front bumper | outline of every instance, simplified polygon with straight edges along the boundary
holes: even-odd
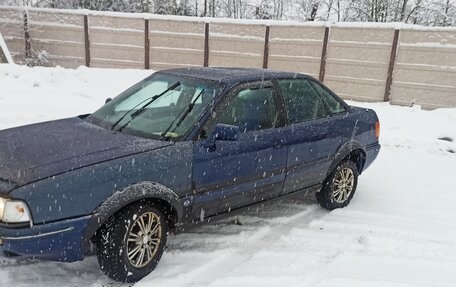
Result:
[[[0,255],[11,257],[12,256],[31,257],[55,261],[68,262],[72,262],[82,260],[84,256],[83,236],[86,225],[92,216],[85,216],[79,218],[34,226],[30,228],[11,228],[0,225]]]

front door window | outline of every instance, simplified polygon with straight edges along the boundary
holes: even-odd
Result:
[[[217,109],[213,115],[213,120],[210,121],[206,130],[207,134],[210,134],[214,126],[219,123],[237,126],[240,128],[241,133],[257,131],[275,127],[278,117],[277,109],[276,109],[274,101],[274,91],[272,86],[267,86],[263,87],[246,87],[239,89],[235,96],[224,103]]]

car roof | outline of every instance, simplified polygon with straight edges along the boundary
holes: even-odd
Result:
[[[157,73],[163,73],[190,77],[204,79],[221,82],[227,84],[245,81],[251,81],[268,79],[281,78],[310,77],[301,73],[284,72],[265,69],[249,68],[220,67],[192,67],[190,68],[182,68],[162,70]]]

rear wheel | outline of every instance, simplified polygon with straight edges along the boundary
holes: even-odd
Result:
[[[331,210],[347,206],[353,197],[356,190],[358,177],[358,171],[354,162],[350,160],[345,160],[339,164],[335,170],[330,174],[323,184],[322,188],[316,195],[317,200],[322,207]]]
[[[127,207],[112,217],[100,233],[100,238],[97,244],[97,256],[101,269],[111,278],[117,281],[126,282],[136,282],[154,270],[162,256],[168,235],[168,228],[163,214],[158,207],[148,202],[144,201]]]

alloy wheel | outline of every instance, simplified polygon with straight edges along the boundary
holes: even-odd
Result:
[[[345,167],[337,172],[336,176],[334,180],[333,189],[333,199],[338,203],[343,203],[348,200],[353,190],[354,186],[354,182],[355,180],[353,171],[351,168]]]
[[[146,212],[141,215],[134,221],[127,238],[127,245],[128,259],[131,265],[136,268],[142,268],[152,261],[157,251],[161,241],[162,235],[162,229],[159,216],[153,212]]]

